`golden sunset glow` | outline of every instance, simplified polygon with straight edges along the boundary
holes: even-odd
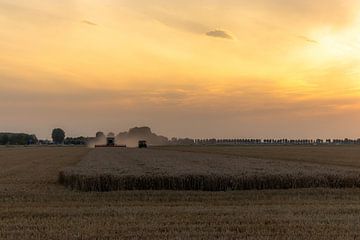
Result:
[[[29,125],[36,126],[37,134],[44,136],[54,126],[62,126],[75,134],[89,135],[100,129],[118,131],[136,125],[148,125],[167,136],[213,137],[265,137],[269,136],[280,137],[325,137],[360,136],[360,102],[360,3],[356,0],[321,0],[315,1],[285,0],[224,0],[185,1],[147,0],[90,0],[65,0],[61,1],[39,0],[0,0],[0,123],[3,130],[27,131]]]

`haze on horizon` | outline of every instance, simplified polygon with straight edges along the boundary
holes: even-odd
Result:
[[[356,0],[251,0],[205,0],[199,1],[181,0],[91,0],[0,0],[0,131],[36,133],[39,137],[48,137],[52,128],[63,127],[69,135],[93,135],[97,130],[108,131],[123,131],[135,126],[150,126],[154,132],[170,137],[325,137],[360,137],[360,2]]]

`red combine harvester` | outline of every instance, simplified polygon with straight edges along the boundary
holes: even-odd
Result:
[[[126,148],[126,145],[117,145],[115,142],[115,134],[113,133],[109,133],[106,139],[107,142],[106,145],[95,145],[95,148],[102,148],[113,147],[117,147]]]

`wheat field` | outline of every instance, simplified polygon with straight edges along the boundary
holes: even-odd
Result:
[[[338,166],[306,162],[284,161],[280,160],[251,158],[247,157],[205,153],[170,151],[158,149],[126,149],[109,148],[105,149],[93,149],[78,165],[62,170],[59,175],[59,183],[74,189],[85,191],[143,190],[192,190],[215,191],[262,189],[280,189],[326,187],[335,188],[345,188],[360,187],[360,169],[355,169],[350,167]]]
[[[219,192],[187,191],[136,191],[90,192],[71,191],[57,183],[59,171],[64,168],[77,165],[92,150],[84,148],[17,148],[0,148],[0,239],[132,239],[300,239],[360,239],[360,189],[323,189],[258,190]]]

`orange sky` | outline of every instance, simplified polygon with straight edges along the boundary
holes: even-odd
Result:
[[[167,136],[220,137],[360,137],[360,31],[360,2],[356,0],[251,0],[204,0],[200,1],[176,0],[64,0],[60,1],[40,0],[0,0],[0,131],[25,132],[35,133],[40,137],[48,137],[53,127],[63,127],[69,135],[93,135],[98,130],[119,132],[135,125],[148,125],[157,132]]]

